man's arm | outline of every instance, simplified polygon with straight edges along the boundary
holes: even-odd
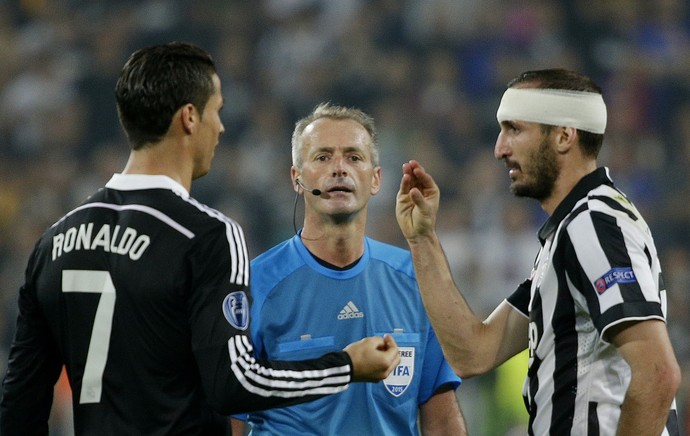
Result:
[[[48,434],[48,424],[53,398],[54,387],[59,378],[63,363],[46,320],[43,316],[32,285],[27,272],[27,281],[20,291],[19,306],[16,328],[7,363],[7,371],[4,377],[0,391],[0,435],[18,435]],[[34,254],[27,270],[30,271],[35,258]]]
[[[387,377],[400,361],[397,345],[390,334],[383,337],[368,337],[347,346],[344,351],[327,353],[319,358],[295,361],[255,359],[250,339],[243,335],[237,335],[229,339],[227,348],[223,350],[214,347],[195,351],[208,403],[221,414],[228,415],[291,405],[309,401],[347,389],[352,382],[377,382]],[[222,362],[229,356],[229,367]]]
[[[425,308],[447,359],[456,373],[465,378],[484,373],[496,367],[514,355],[526,348],[528,320],[504,301],[484,322],[474,314],[455,284],[443,249],[435,231],[436,217],[439,206],[440,191],[433,179],[416,160],[403,165],[403,174],[396,202],[396,216],[400,227],[409,245],[422,298]]]
[[[668,418],[669,410],[680,383],[681,375],[679,366],[675,357],[665,324],[659,320],[650,320],[625,324],[611,328],[610,336],[612,341],[631,368],[631,380],[622,407],[617,435],[657,435],[662,433]]]
[[[209,405],[221,414],[229,415],[296,404],[344,391],[353,382],[376,382],[385,378],[397,365],[400,359],[396,343],[391,336],[366,338],[350,345],[342,351],[327,353],[318,358],[292,361],[257,358],[252,340],[249,335],[251,298],[248,276],[233,275],[231,265],[249,265],[246,255],[231,248],[244,240],[241,229],[234,227],[231,240],[225,226],[217,226],[214,233],[210,232],[196,243],[188,258],[193,258],[195,285],[188,301],[191,344],[203,389]]]
[[[467,436],[467,429],[464,417],[461,412],[454,389],[447,388],[441,389],[436,393],[425,403],[420,406],[419,411],[420,428],[423,436],[448,435]]]
[[[246,336],[237,335],[229,339],[226,350],[213,347],[197,350],[195,354],[209,404],[221,414],[229,415],[302,403],[345,390],[353,382],[377,382],[387,377],[400,361],[397,345],[391,335],[380,337],[368,337],[347,346],[344,351],[327,353],[319,358],[295,361],[255,359],[250,339]],[[222,362],[229,357],[229,367]]]

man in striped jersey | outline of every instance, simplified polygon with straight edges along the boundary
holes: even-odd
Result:
[[[424,304],[449,362],[462,378],[486,373],[528,347],[529,366],[523,394],[530,416],[529,433],[540,435],[675,435],[679,433],[674,397],[680,382],[680,372],[665,324],[666,298],[657,252],[648,227],[631,202],[613,184],[605,167],[598,167],[596,159],[602,145],[607,113],[600,88],[587,77],[571,71],[557,69],[526,72],[510,82],[496,114],[501,128],[495,147],[495,156],[507,166],[514,195],[535,198],[550,216],[537,234],[542,246],[530,276],[484,322],[475,316],[455,286],[434,227],[439,204],[439,190],[432,178],[416,160],[405,164],[396,206],[398,222],[410,246]]]
[[[208,173],[215,148],[224,129],[219,115],[224,101],[212,58],[200,48],[182,42],[144,48],[134,53],[123,68],[116,87],[117,108],[132,149],[123,173],[114,175],[107,185],[48,229],[37,244],[27,267],[25,285],[20,289],[17,331],[12,345],[0,403],[0,432],[3,436],[46,434],[54,387],[64,364],[73,390],[74,427],[76,435],[100,435],[227,434],[227,414],[299,403],[346,390],[352,381],[376,381],[384,379],[399,362],[397,346],[391,337],[371,337],[326,355],[296,362],[256,360],[249,335],[249,266],[243,231],[237,223],[190,197],[191,181]]]

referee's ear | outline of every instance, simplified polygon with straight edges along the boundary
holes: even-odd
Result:
[[[293,189],[297,194],[300,191],[299,180],[300,173],[298,169],[293,165],[291,168],[291,178],[293,185]]]

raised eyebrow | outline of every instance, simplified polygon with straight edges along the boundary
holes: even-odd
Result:
[[[335,148],[328,146],[321,146],[323,147],[319,147],[313,150],[311,154],[314,155],[321,153],[333,153],[333,149]]]

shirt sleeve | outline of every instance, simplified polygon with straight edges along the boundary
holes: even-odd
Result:
[[[531,288],[531,284],[532,284],[530,279],[525,279],[517,288],[506,300],[512,307],[521,313],[526,317],[529,317],[529,305]]]
[[[48,434],[48,422],[53,399],[53,388],[59,377],[63,364],[47,322],[40,308],[31,278],[33,266],[37,252],[33,252],[27,271],[25,284],[21,288],[19,294],[16,332],[10,349],[6,373],[2,386],[2,397],[0,401],[0,435],[19,435]]]
[[[589,312],[596,327],[604,339],[606,329],[625,320],[661,319],[665,321],[661,303],[663,284],[658,258],[651,237],[641,229],[640,219],[630,212],[630,215],[607,211],[593,210],[588,213],[580,214],[568,224],[567,233],[561,243],[563,259],[574,259],[570,262],[563,262],[567,268],[566,272],[573,285],[575,295],[581,294],[584,298]],[[593,235],[586,238],[581,235]]]
[[[247,261],[246,250],[239,249],[243,237],[238,226],[229,231],[223,230],[223,237],[203,237],[190,254],[190,267],[193,275],[190,297],[190,324],[193,350],[204,390],[210,404],[220,413],[228,415],[263,409],[286,406],[312,400],[319,397],[340,392],[348,388],[352,378],[352,363],[348,354],[344,351],[329,353],[315,359],[292,361],[257,359],[252,341],[249,335],[251,298],[248,275],[241,277],[237,272]]]

